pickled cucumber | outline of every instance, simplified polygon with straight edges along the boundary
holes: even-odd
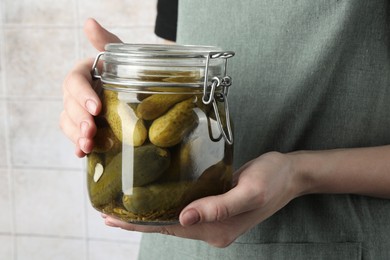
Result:
[[[147,138],[147,130],[144,124],[143,120],[138,118],[132,108],[126,103],[118,100],[109,96],[104,103],[106,107],[105,111],[105,117],[115,135],[120,141],[125,143],[129,145],[139,146],[143,144]]]
[[[189,94],[156,94],[150,96],[145,99],[138,105],[137,110],[137,115],[146,120],[153,120],[162,115],[170,108],[177,103],[189,98]]]
[[[152,143],[158,146],[163,147],[170,147],[175,145],[181,142],[186,135],[194,128],[197,123],[197,119],[196,115],[193,110],[195,106],[193,97],[177,104],[168,111],[167,113],[153,121],[152,125],[150,126],[149,133],[149,138]]]
[[[191,164],[190,159],[189,157],[183,158],[185,157],[180,155],[183,153],[184,147],[181,145],[173,147],[174,148],[170,149],[171,153],[171,162],[168,169],[166,170],[159,180],[159,181],[164,182],[173,182],[183,180],[190,180],[192,175],[191,170]],[[184,152],[185,156],[189,154]]]
[[[158,183],[152,184],[142,187],[137,187],[133,188],[131,194],[127,194],[123,195],[122,200],[123,205],[129,212],[147,217],[147,216],[157,212],[171,212],[176,210],[177,214],[179,214],[180,210],[191,202],[202,197],[220,194],[227,191],[230,187],[231,179],[231,175],[226,165],[221,161],[207,168],[199,179],[195,181],[185,181]]]
[[[205,170],[199,178],[199,180],[208,181],[217,181],[219,182],[224,179],[227,179],[227,175],[229,174],[228,170],[228,166],[223,162],[225,161],[221,161],[217,163],[213,165],[212,165]]]
[[[137,187],[133,188],[131,195],[124,195],[122,199],[123,204],[126,209],[132,213],[145,215],[150,214],[157,211],[168,211],[174,209],[180,209],[190,202],[184,199],[186,192],[193,184],[190,182],[173,182],[171,183],[167,183],[150,185],[145,187]]]
[[[87,155],[87,170],[88,176],[93,176],[94,174],[94,170],[97,164],[99,164],[104,165],[104,161],[101,154],[95,153],[93,152]]]
[[[206,169],[198,179],[198,184],[195,188],[199,190],[204,190],[203,192],[207,193],[207,196],[221,194],[227,191],[231,188],[232,184],[232,170],[231,165],[227,165],[224,161],[220,161]],[[212,187],[212,189],[208,188]],[[206,188],[206,190],[203,189]]]
[[[154,70],[148,70],[143,72],[145,73],[140,75],[139,74],[140,79],[144,81],[155,82],[173,82],[190,83],[200,81],[202,80],[201,77],[200,73],[197,71],[174,71]]]
[[[228,178],[222,182],[218,179],[223,177],[224,172],[219,172],[219,165],[210,167],[211,176],[207,173],[208,176],[196,181],[192,181],[170,182],[153,184],[142,187],[136,187],[132,189],[132,193],[123,195],[122,200],[123,205],[130,213],[140,215],[149,220],[153,220],[151,216],[157,213],[163,214],[165,212],[174,212],[178,215],[183,207],[195,200],[203,197],[221,194],[230,188],[230,182]]]
[[[94,143],[93,152],[102,153],[108,152],[109,151],[113,152],[118,151],[122,148],[122,144],[117,138],[113,132],[110,127],[102,127],[97,129],[96,135],[94,137]]]
[[[170,164],[171,158],[169,151],[166,149],[154,146],[153,144],[148,144],[138,147],[136,147],[134,151],[134,186],[143,186],[152,182],[159,178],[164,171],[168,168]]]
[[[121,168],[122,154],[120,153],[113,158],[108,165],[105,165],[94,157],[89,158],[89,163],[88,186],[90,199],[93,206],[98,207],[109,203],[114,200],[120,195],[122,190],[121,175]]]

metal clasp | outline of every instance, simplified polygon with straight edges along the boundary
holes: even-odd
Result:
[[[94,80],[101,79],[101,75],[100,75],[98,70],[97,67],[98,62],[100,58],[105,52],[100,52],[96,57],[92,66],[91,73],[93,81]]]
[[[217,120],[218,126],[225,140],[229,145],[233,145],[233,136],[230,121],[230,116],[227,97],[228,93],[228,89],[232,82],[231,77],[226,75],[227,69],[227,59],[234,56],[235,52],[210,52],[206,57],[206,61],[204,81],[202,102],[207,105],[212,103],[215,115]],[[224,76],[222,79],[217,77],[212,77],[210,87],[208,84],[208,75],[210,59],[222,58],[225,59],[224,70]],[[226,120],[227,134],[224,128],[219,113],[217,101],[220,102],[224,102],[224,107],[226,115]],[[222,87],[222,92],[216,94],[215,91],[218,87]]]

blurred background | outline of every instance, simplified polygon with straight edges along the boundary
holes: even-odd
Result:
[[[156,0],[114,0],[106,1],[84,0],[26,0],[22,1],[0,0],[0,7],[0,253],[0,260],[55,260],[59,259],[86,260],[102,259],[129,260],[137,258],[140,238],[140,234],[106,227],[99,213],[90,206],[87,195],[83,159],[78,159],[74,154],[73,144],[63,135],[59,127],[59,116],[62,109],[62,82],[68,72],[79,59],[89,56],[94,56],[98,53],[87,42],[82,30],[84,22],[88,17],[93,17],[108,29],[120,36],[123,41],[137,43],[158,43],[163,41],[154,36],[154,26],[156,11]]]

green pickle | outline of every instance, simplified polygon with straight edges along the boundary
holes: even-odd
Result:
[[[212,105],[204,105],[201,101],[201,95],[184,93],[172,94],[144,94],[134,93],[133,97],[127,93],[126,100],[120,98],[116,91],[104,89],[102,99],[102,114],[94,119],[97,126],[97,133],[94,139],[95,146],[92,153],[88,155],[87,172],[87,178],[88,190],[91,203],[97,210],[116,217],[124,221],[143,224],[165,224],[176,223],[181,210],[191,202],[202,197],[220,194],[228,191],[231,187],[232,180],[231,153],[232,147],[223,140],[212,140],[209,133],[210,121],[215,121]],[[176,80],[171,74],[160,73],[162,78],[155,81]],[[185,78],[186,74],[182,74],[178,82],[186,82]],[[221,119],[225,124],[224,111],[220,111]],[[130,178],[132,185],[127,184]]]
[[[183,100],[188,99],[188,94],[172,94],[166,95],[156,94],[150,96],[143,100],[141,104],[137,108],[137,115],[142,118],[146,120],[153,120],[159,117],[165,113],[169,109],[174,105]]]
[[[149,138],[152,143],[158,146],[163,147],[171,147],[180,143],[189,132],[195,127],[197,123],[195,114],[193,110],[195,106],[194,99],[190,98],[177,104],[172,108],[165,114],[158,118],[154,120],[149,130]]]
[[[93,153],[89,157],[88,181],[89,193],[91,202],[93,206],[98,207],[114,201],[118,195],[120,195],[122,189],[121,182],[121,159],[120,153],[115,156],[106,166],[104,162],[105,161],[96,159],[97,155]]]
[[[133,186],[137,187],[146,185],[158,179],[170,165],[170,152],[166,149],[155,146],[151,144],[148,144],[143,146],[135,148],[133,161],[134,165],[134,181]]]
[[[123,199],[122,199],[124,207],[130,212],[137,214],[146,216],[148,215],[152,215],[157,212],[167,212],[171,210],[180,210],[184,205],[188,203],[185,199],[185,195],[191,184],[192,183],[186,182],[173,182],[171,183],[164,183],[154,184],[143,187],[134,187],[132,191],[131,195],[123,195]]]
[[[105,99],[103,103],[105,112],[104,116],[111,128],[116,137],[121,141],[129,145],[139,146],[143,144],[147,137],[147,131],[143,120],[137,117],[133,108],[128,104],[124,102],[119,100],[112,94],[107,94],[111,92],[106,90],[105,89],[104,94]]]

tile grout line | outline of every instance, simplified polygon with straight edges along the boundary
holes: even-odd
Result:
[[[85,239],[83,236],[62,235],[43,234],[35,233],[34,233],[15,233],[13,236],[18,237],[39,238],[58,239],[81,241]],[[87,239],[89,240],[87,241],[102,242],[113,243],[124,244],[133,243],[135,244],[139,242],[134,241],[130,241],[123,239],[116,239],[104,238],[96,237],[92,237]],[[5,236],[9,236],[12,234],[9,232],[0,232],[0,237]]]

